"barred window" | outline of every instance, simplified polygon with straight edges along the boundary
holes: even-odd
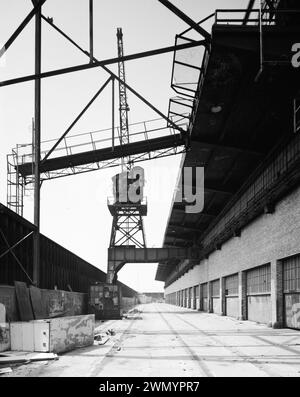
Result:
[[[300,291],[300,255],[298,256],[286,259],[283,263],[284,275],[284,292],[296,292]]]
[[[218,279],[219,280],[212,281],[212,297],[219,297],[220,295],[220,280]]]
[[[238,295],[238,274],[234,274],[225,278],[225,294],[226,296],[231,295]]]
[[[249,294],[270,293],[271,289],[271,270],[270,265],[265,265],[258,268],[256,268],[247,272],[247,294]]]

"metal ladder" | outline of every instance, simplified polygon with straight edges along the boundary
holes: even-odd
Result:
[[[12,210],[18,214],[18,215],[23,216],[24,200],[25,190],[25,186],[23,178],[21,177],[18,171],[17,158],[17,154],[7,155],[7,204],[8,208]]]

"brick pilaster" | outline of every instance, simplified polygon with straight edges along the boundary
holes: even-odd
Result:
[[[246,286],[247,288],[246,281],[246,273],[247,272],[243,271],[238,273],[238,280],[239,286],[238,284],[239,300],[239,315],[238,319],[241,320],[247,320],[247,295]]]
[[[226,278],[222,277],[220,279],[220,314],[224,316],[225,314],[226,316],[226,303],[225,286],[225,279]]]
[[[283,281],[283,266],[281,261],[275,260],[271,262],[271,293],[272,315],[272,324],[271,324],[273,328],[282,328],[284,324],[284,320],[283,316],[284,310],[283,304],[284,305]]]

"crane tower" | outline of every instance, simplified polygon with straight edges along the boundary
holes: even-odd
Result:
[[[132,245],[141,248],[146,247],[143,221],[142,217],[147,214],[147,203],[143,196],[144,176],[144,170],[140,167],[133,167],[129,156],[122,158],[122,172],[113,177],[113,188],[114,194],[113,198],[108,200],[108,207],[113,218],[110,242],[110,248],[117,246]],[[117,28],[118,56],[120,59],[118,63],[119,83],[119,116],[120,120],[119,135],[120,145],[129,144],[130,138],[128,116],[129,109],[125,84],[126,80],[124,62],[121,58],[124,54],[122,28]],[[117,281],[111,279],[110,263],[108,263],[107,282],[114,283]],[[130,194],[134,186],[139,196],[134,200]]]

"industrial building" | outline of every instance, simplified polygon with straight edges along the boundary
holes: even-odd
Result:
[[[211,49],[206,51],[200,74],[200,79],[191,121],[191,149],[185,157],[182,167],[205,167],[205,209],[197,214],[186,214],[183,206],[174,202],[170,213],[164,241],[164,247],[200,247],[201,261],[183,260],[176,264],[160,263],[155,279],[164,281],[166,298],[169,303],[180,306],[263,323],[278,327],[300,328],[299,318],[300,288],[300,242],[299,127],[299,63],[292,64],[294,43],[299,39],[299,3],[291,1],[266,2],[261,23],[256,23],[257,13],[249,11],[244,19],[240,19],[240,14],[222,10],[216,12],[212,33]]]
[[[89,0],[89,51],[85,49],[52,18],[44,15],[41,10],[47,0],[32,0],[31,10],[0,51],[0,58],[7,52],[30,21],[35,21],[35,73],[0,81],[0,89],[32,81],[34,85],[34,117],[32,121],[32,143],[17,144],[7,156],[7,203],[0,205],[0,351],[17,350],[18,343],[32,347],[33,352],[62,353],[82,347],[77,360],[67,353],[49,367],[33,368],[32,373],[41,376],[113,376],[117,373],[123,376],[242,376],[249,368],[249,376],[299,376],[300,280],[300,3],[294,0],[246,0],[244,9],[218,9],[199,20],[199,15],[188,15],[168,0],[156,0],[173,16],[185,23],[186,29],[175,36],[175,45],[128,55],[124,52],[122,28],[117,28],[117,57],[102,60],[95,57],[94,0]],[[103,225],[111,230],[107,248],[107,266],[104,272],[41,233],[41,190],[43,182],[113,168],[117,170],[112,178],[113,196],[107,198],[107,211],[111,216],[111,225]],[[107,79],[58,139],[41,140],[42,120],[41,82],[45,79],[97,68],[107,73]],[[144,194],[145,177],[142,163],[173,156],[182,156],[163,240],[160,247],[147,246],[144,219],[148,213],[148,201]],[[126,61],[167,54],[172,54],[171,87],[176,95],[169,100],[168,113],[162,112],[128,82],[125,72]],[[41,65],[42,23],[86,58],[86,63],[44,72]],[[118,280],[119,271],[130,264],[157,263],[155,280],[164,283],[164,292],[138,292]],[[69,133],[107,88],[111,88],[111,128],[74,135]],[[138,99],[160,118],[130,125],[128,93]],[[33,197],[33,222],[24,217],[24,198],[30,190]],[[42,346],[40,321],[44,322],[43,334],[50,337]],[[116,92],[118,88],[118,122],[116,122]],[[25,342],[26,331],[36,339]],[[27,376],[26,369],[21,369],[17,376]],[[118,72],[112,71],[111,65],[118,66]],[[66,333],[61,342],[60,329]]]

